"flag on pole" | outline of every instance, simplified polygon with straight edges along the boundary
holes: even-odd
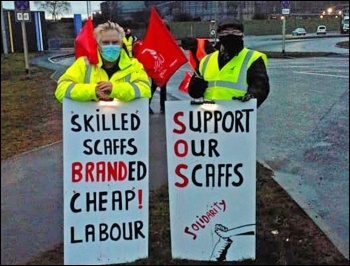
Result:
[[[83,56],[87,56],[88,59],[91,64],[97,64],[98,60],[97,43],[94,36],[94,29],[91,16],[90,18],[89,16],[86,22],[81,30],[76,37],[74,41],[75,58],[77,58]]]
[[[192,72],[188,71],[187,72],[186,70],[185,75],[183,79],[178,88],[181,92],[186,93],[188,93],[188,88],[191,78],[193,74]]]
[[[145,37],[135,56],[144,66],[145,70],[158,86],[161,87],[167,83],[171,77],[178,69],[180,67],[188,61],[186,56],[177,43],[175,39],[164,23],[154,7],[152,6],[150,20]]]

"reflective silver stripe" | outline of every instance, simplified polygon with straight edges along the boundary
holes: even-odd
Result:
[[[144,83],[149,86],[151,86],[151,82],[149,81],[141,80],[137,80],[133,82],[140,82]]]
[[[125,82],[130,82],[131,78],[131,74],[128,74],[125,78]]]
[[[65,98],[69,98],[70,100],[71,96],[70,95],[71,91],[75,85],[74,81],[73,83],[72,81],[71,83],[67,88],[65,94]]]
[[[141,83],[141,82],[146,84],[146,85],[150,86],[150,83],[146,81],[142,80],[135,80],[134,82],[130,83],[134,90],[135,94],[135,98],[139,98],[141,97],[141,93],[139,88],[137,84],[137,83]]]
[[[85,64],[86,66],[86,70],[85,74],[84,83],[86,84],[90,83],[90,80],[92,71],[92,67],[90,63],[89,62],[87,57],[84,57]]]
[[[87,69],[85,74],[84,83],[90,83],[90,79],[92,70],[92,67],[89,62],[87,57],[84,57],[85,64]],[[70,95],[72,90],[76,83],[72,82],[71,83],[67,88],[65,94],[65,98],[71,98],[71,96]],[[64,81],[62,79],[62,81],[60,83]]]
[[[135,83],[135,81],[131,83],[132,82],[130,82],[131,78],[131,74],[128,74],[125,78],[125,82],[126,82],[130,83],[131,87],[132,85],[135,94],[135,98],[139,98],[140,96],[140,91],[138,87]]]
[[[210,58],[211,58],[212,54],[211,54],[207,56],[203,59],[205,60],[202,65],[202,77],[203,77],[205,76],[205,72]]]
[[[212,81],[208,82],[208,87],[212,87],[216,86],[223,87],[240,90],[245,91],[247,86],[246,87],[245,81],[248,67],[248,63],[252,56],[254,52],[253,50],[249,50],[245,57],[243,61],[239,75],[237,82],[223,81]]]
[[[141,96],[140,90],[138,86],[133,82],[134,83],[130,83],[133,88],[135,94],[135,98],[140,98]]]
[[[62,81],[58,82],[58,84],[62,83],[63,82],[71,82],[71,80],[60,80]]]
[[[136,80],[132,82],[130,82],[131,78],[131,74],[129,74],[125,77],[125,81],[129,83],[130,83],[130,84],[133,88],[135,94],[135,98],[139,98],[141,97],[141,93],[139,88],[137,84],[137,83],[141,82],[146,84],[147,86],[151,86],[150,81],[138,80]]]
[[[214,82],[210,82],[208,83],[208,87],[212,87],[216,86],[239,90],[246,91],[246,85],[244,84],[238,84],[238,82],[222,81],[216,81]]]
[[[237,89],[246,88],[245,81],[247,73],[248,67],[248,63],[252,56],[254,51],[253,50],[249,50],[245,57],[243,62],[241,68],[239,76],[237,83]]]

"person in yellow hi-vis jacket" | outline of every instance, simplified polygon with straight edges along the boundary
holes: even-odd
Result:
[[[133,45],[138,39],[136,36],[132,35],[131,29],[129,28],[125,28],[125,37],[123,38],[123,42],[128,53],[129,57],[134,57],[132,49]]]
[[[65,72],[59,79],[55,93],[55,96],[61,103],[65,97],[77,101],[95,101],[102,100],[107,101],[117,99],[127,102],[139,98],[151,98],[151,91],[149,78],[142,65],[137,59],[130,58],[127,53],[122,47],[125,34],[124,30],[116,23],[109,21],[99,25],[94,29],[94,33],[98,48],[98,64],[91,64],[86,56],[78,57],[75,61]]]
[[[207,100],[236,100],[247,101],[253,98],[257,98],[257,108],[266,100],[270,90],[269,79],[267,72],[267,57],[264,53],[244,47],[244,28],[242,22],[236,19],[229,20],[225,19],[220,22],[217,29],[217,35],[219,39],[219,50],[205,56],[200,60],[199,69],[199,74],[194,73],[189,83],[188,92],[192,98],[203,98]]]

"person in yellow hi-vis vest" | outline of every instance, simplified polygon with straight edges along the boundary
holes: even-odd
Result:
[[[220,46],[219,50],[205,56],[201,59],[198,69],[199,73],[194,73],[189,83],[188,92],[191,97],[196,99],[202,97],[206,100],[236,100],[247,101],[253,98],[257,98],[257,108],[266,100],[270,90],[269,79],[267,72],[267,56],[263,53],[244,47],[244,28],[242,22],[235,19],[221,21],[218,25],[217,34],[219,40]]]
[[[133,44],[139,39],[136,36],[132,35],[132,32],[130,28],[125,28],[125,37],[123,38],[123,42],[128,53],[129,57],[133,57],[133,50],[132,52]]]
[[[130,101],[137,98],[151,98],[151,91],[149,78],[142,64],[136,58],[130,58],[127,53],[123,48],[123,39],[125,35],[123,28],[116,23],[109,21],[99,25],[94,30],[94,36],[97,42],[98,64],[91,64],[86,56],[80,56],[75,61],[65,72],[59,79],[55,93],[55,98],[62,103],[64,98],[68,98],[78,101],[96,101],[100,100],[109,101],[114,99],[118,99],[122,101]]]

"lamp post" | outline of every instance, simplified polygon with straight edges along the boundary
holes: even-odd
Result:
[[[284,56],[285,52],[285,36],[286,22],[286,18],[287,17],[283,16],[281,18],[283,22],[282,27],[282,53]]]

